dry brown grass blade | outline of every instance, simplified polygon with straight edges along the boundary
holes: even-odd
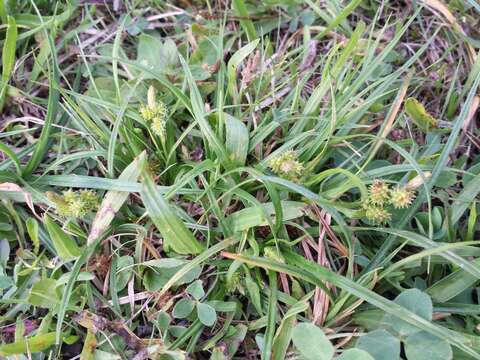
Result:
[[[452,26],[454,30],[465,36],[466,34],[460,25],[457,21],[456,18],[444,3],[439,0],[420,0],[421,3],[425,4],[428,8],[437,12],[443,15],[448,24]],[[476,61],[477,55],[474,49],[470,44],[466,43],[465,45],[468,55],[471,66]]]
[[[401,108],[404,99],[407,93],[408,87],[411,80],[412,74],[410,71],[406,76],[392,106],[392,109],[386,121],[381,133],[378,138],[369,156],[369,160],[374,158],[384,141],[392,130],[394,122]],[[370,163],[367,160],[365,163]]]
[[[5,182],[7,183],[0,183],[0,191],[13,192],[18,192],[22,194],[24,198],[25,202],[37,219],[41,220],[41,219],[36,212],[34,207],[32,198],[30,194],[24,190],[19,186],[17,184],[13,183]]]
[[[323,325],[327,315],[330,305],[328,296],[325,291],[324,291],[318,287],[316,287],[315,291],[313,312],[314,316],[313,322],[319,325]],[[319,221],[321,230],[318,239],[318,244],[317,263],[322,266],[330,268],[330,265],[326,255],[325,244],[325,236],[327,232],[327,226],[321,225],[324,221]],[[321,212],[315,205],[315,211],[318,217],[323,219],[326,224],[330,225],[331,220],[331,216],[323,210]],[[326,283],[327,288],[331,289],[331,284]]]

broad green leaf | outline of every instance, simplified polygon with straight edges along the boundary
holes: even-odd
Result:
[[[245,277],[245,283],[249,296],[249,298],[256,310],[259,314],[263,314],[263,311],[261,303],[260,289],[258,284],[252,279],[250,275],[249,275]]]
[[[8,23],[8,17],[6,8],[5,3],[4,1],[0,1],[0,19],[2,22],[3,24]]]
[[[203,249],[203,247],[173,210],[157,189],[150,174],[146,171],[143,172],[144,181],[141,196],[150,218],[162,235],[164,240],[164,245],[167,249],[171,249],[180,254],[199,254]]]
[[[126,286],[132,275],[132,270],[131,266],[135,263],[133,257],[129,256],[120,256],[117,261],[117,281],[116,279],[117,292],[123,290]]]
[[[373,358],[369,353],[363,350],[359,349],[350,349],[345,351],[344,351],[340,356],[335,359],[338,360],[377,360],[377,358]],[[388,358],[393,360],[395,358]]]
[[[162,259],[152,260],[143,263],[140,265],[148,267],[143,276],[144,285],[148,291],[155,291],[163,288],[172,278],[178,274],[179,270],[189,263],[188,261],[171,258],[166,258]],[[191,282],[197,278],[201,271],[201,267],[197,265],[194,266],[187,272],[180,277],[176,279],[175,284],[176,286]]]
[[[428,321],[432,321],[433,307],[432,302],[429,296],[425,293],[417,289],[410,289],[403,292],[395,298],[394,302]],[[402,336],[410,335],[420,331],[418,327],[414,326],[398,317],[387,314],[384,319],[384,323],[388,324],[392,329]]]
[[[356,344],[356,348],[363,350],[370,354],[375,360],[393,360],[400,359],[400,342],[397,338],[392,335],[387,331],[383,329],[379,329],[368,333],[364,335],[359,338]]]
[[[174,318],[182,319],[188,317],[192,312],[195,307],[195,302],[191,300],[184,298],[178,301],[174,306],[172,314]]]
[[[202,324],[203,324],[210,327],[214,324],[217,318],[217,316],[214,308],[211,306],[207,304],[203,303],[197,303],[197,313],[198,317]]]
[[[101,204],[93,222],[91,228],[87,241],[88,245],[92,243],[102,235],[102,234],[108,227],[114,218],[116,214],[123,205],[129,196],[129,192],[123,191],[119,191],[109,190],[105,196]],[[133,182],[137,181],[143,167],[146,156],[146,152],[142,152],[139,156],[134,159],[131,164],[129,164],[119,176],[118,180]]]
[[[293,328],[292,338],[294,345],[303,357],[308,360],[331,360],[334,354],[334,348],[333,346],[320,328],[311,323],[300,323]]]
[[[35,253],[38,253],[40,244],[39,233],[38,235],[39,229],[38,223],[35,219],[31,217],[26,220],[26,225],[27,231],[31,240],[32,240],[33,245],[33,249]]]
[[[247,128],[244,123],[237,119],[229,115],[225,114],[226,142],[226,148],[229,153],[229,156],[232,162],[240,166],[245,164],[246,158],[248,153],[249,143],[249,134]]]
[[[238,103],[240,99],[238,99],[238,91],[236,83],[237,81],[237,68],[241,63],[257,46],[259,42],[259,39],[255,39],[235,52],[229,60],[227,66],[227,71],[228,83],[227,87],[229,92],[233,99],[234,103]]]
[[[305,312],[309,307],[308,299],[311,295],[307,295],[301,300],[293,305],[287,312],[281,322],[279,326],[275,335],[273,344],[272,349],[272,360],[284,360],[286,357],[287,351],[290,344],[294,328],[296,324],[296,318],[297,314]]]
[[[253,227],[269,225],[269,221],[264,214],[271,216],[271,222],[275,221],[275,209],[273,203],[263,203],[262,208],[255,206],[242,209],[228,216],[226,220],[234,232],[246,230]],[[287,201],[281,201],[282,211],[282,221],[288,221],[303,216],[306,204],[301,202]]]
[[[15,341],[17,342],[1,345],[0,346],[0,356],[6,356],[20,354],[24,354],[28,352],[34,353],[39,352],[46,350],[50,347],[55,344],[55,340],[56,334],[54,331],[49,333],[35,336],[23,340]]]
[[[81,248],[79,248],[75,241],[67,235],[63,229],[58,225],[45,213],[44,219],[44,223],[47,230],[49,234],[56,252],[57,256],[64,261],[70,261],[80,256],[82,252]]]
[[[192,296],[195,300],[200,300],[205,294],[202,284],[202,281],[200,280],[196,280],[186,288],[186,292]]]
[[[426,111],[424,107],[417,99],[413,98],[408,98],[405,102],[405,110],[415,124],[421,130],[426,133],[437,127],[437,120]]]
[[[42,279],[37,282],[33,285],[28,297],[27,301],[32,305],[44,308],[54,308],[59,302],[59,298],[56,292],[57,281],[53,279]]]
[[[79,273],[76,279],[76,281],[89,281],[95,278],[95,275],[91,273],[87,272],[82,272],[80,273]],[[69,272],[64,274],[57,280],[56,281],[56,287],[58,287],[67,284],[71,276],[71,272]]]
[[[138,38],[137,61],[141,64],[151,69],[153,69],[161,73],[169,75],[176,75],[176,68],[179,64],[177,48],[173,40],[167,39],[163,44],[160,38],[142,33]],[[152,75],[145,74],[143,78],[153,78]]]
[[[426,332],[422,332],[424,331],[408,336],[405,341],[405,352],[408,360],[451,360],[453,355],[451,346],[445,341]]]

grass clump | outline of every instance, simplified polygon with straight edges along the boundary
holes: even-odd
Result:
[[[76,1],[41,1],[22,2],[0,1],[1,80],[0,85],[0,351],[1,359],[264,359],[367,360],[480,359],[478,282],[480,278],[479,219],[480,170],[478,9],[474,1],[327,1]]]

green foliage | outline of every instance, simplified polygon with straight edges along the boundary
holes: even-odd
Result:
[[[332,358],[334,353],[334,348],[321,329],[310,323],[300,323],[293,329],[292,338],[294,344],[303,357],[307,359],[311,359],[328,360]]]
[[[367,352],[376,360],[391,360],[400,358],[400,342],[397,338],[392,335],[387,331],[383,329],[377,329],[366,334],[360,337],[356,343],[356,348],[363,350]]]
[[[101,5],[88,2],[31,1],[0,1],[1,86],[0,192],[0,357],[28,358],[141,359],[232,359],[255,358],[282,360],[288,358],[362,360],[480,359],[478,282],[480,277],[479,220],[480,169],[477,115],[480,59],[474,55],[479,41],[473,27],[479,11],[473,3],[426,1],[399,9],[397,2],[354,1],[236,0],[229,3],[196,0],[176,3],[159,1],[107,2]]]

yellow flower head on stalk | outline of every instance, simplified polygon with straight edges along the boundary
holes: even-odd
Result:
[[[415,198],[415,194],[414,191],[406,186],[397,186],[396,188],[390,191],[390,201],[394,208],[401,209],[409,207]]]
[[[384,204],[388,203],[389,199],[390,192],[388,184],[387,184],[382,180],[376,179],[372,184],[369,189],[369,200],[372,204],[377,205],[383,206]]]
[[[296,151],[290,150],[283,153],[269,161],[269,166],[273,172],[280,176],[293,181],[296,181],[301,174],[304,169],[303,164],[297,160],[297,156]]]
[[[367,219],[376,224],[382,224],[387,222],[391,220],[392,216],[392,214],[387,210],[382,207],[377,206],[369,204],[368,203],[365,207],[365,215]]]
[[[85,190],[75,191],[70,190],[62,192],[62,196],[52,192],[47,192],[47,196],[56,206],[57,213],[62,216],[68,217],[83,218],[90,212],[96,209],[98,206],[99,201],[96,193],[90,190]]]
[[[147,104],[141,105],[140,110],[139,110],[142,117],[147,123],[151,123],[150,126],[151,130],[157,135],[164,139],[166,131],[166,123],[168,115],[168,110],[166,106],[163,102],[156,100],[156,95],[154,87],[150,86],[148,91],[147,98]]]

